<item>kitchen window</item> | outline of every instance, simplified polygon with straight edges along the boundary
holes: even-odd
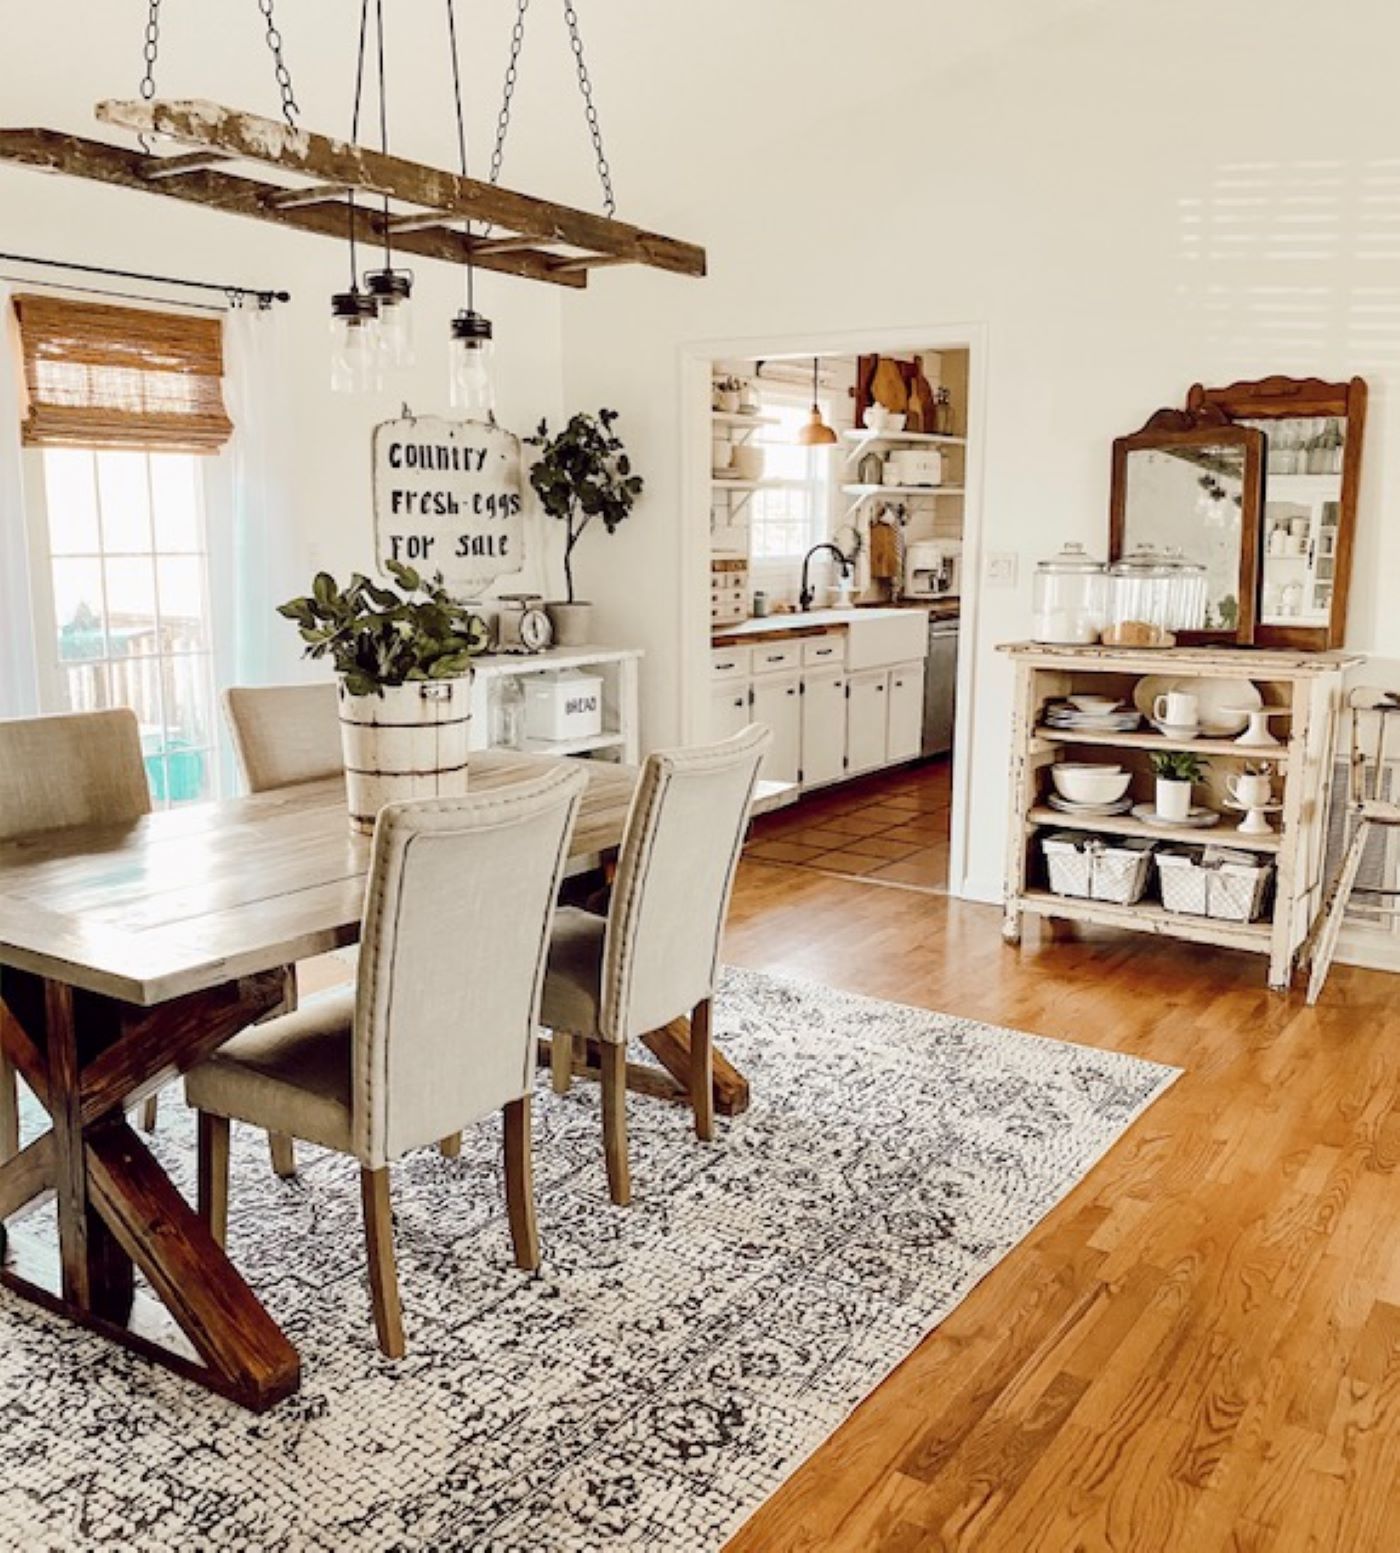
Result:
[[[754,440],[765,449],[764,473],[765,487],[754,493],[750,509],[750,559],[753,567],[784,566],[800,561],[811,546],[829,537],[831,449],[800,446],[795,439],[810,416],[811,395],[778,397],[765,388],[760,413],[777,419],[778,424],[763,427]],[[823,417],[830,423],[832,405],[822,401]]]

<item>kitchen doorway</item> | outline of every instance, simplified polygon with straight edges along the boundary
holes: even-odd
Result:
[[[970,329],[836,341],[811,349],[697,348],[686,353],[688,489],[697,509],[687,531],[708,541],[690,546],[692,578],[708,589],[708,618],[698,626],[688,721],[698,739],[720,737],[752,720],[766,722],[776,735],[764,775],[794,783],[795,802],[756,825],[747,855],[756,861],[834,873],[885,885],[961,894],[964,877],[965,743],[973,666],[959,648],[973,637],[979,529],[982,332]]]

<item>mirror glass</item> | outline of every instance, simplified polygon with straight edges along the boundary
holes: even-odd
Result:
[[[1264,625],[1326,627],[1331,616],[1342,508],[1343,463],[1348,421],[1340,415],[1248,420],[1239,423],[1262,431],[1266,439],[1263,517],[1260,532],[1260,623]]]
[[[1175,552],[1206,569],[1207,603],[1202,630],[1231,633],[1239,625],[1247,450],[1240,444],[1202,442],[1187,445],[1133,448],[1126,454],[1122,549],[1126,552],[1143,545]]]

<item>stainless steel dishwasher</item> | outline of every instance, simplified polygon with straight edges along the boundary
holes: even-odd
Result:
[[[921,750],[924,756],[947,753],[952,749],[956,695],[959,619],[930,616],[924,688],[924,701]]]

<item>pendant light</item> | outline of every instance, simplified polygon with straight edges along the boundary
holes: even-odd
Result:
[[[413,279],[411,271],[395,269],[393,263],[390,202],[387,196],[382,201],[384,257],[383,268],[366,272],[364,280],[366,290],[378,305],[379,343],[385,368],[404,369],[414,366],[414,352],[411,302]],[[376,0],[377,63],[381,151],[387,156],[389,150],[383,17],[383,0]]]
[[[824,422],[819,403],[819,358],[813,357],[813,401],[808,421],[798,432],[797,441],[800,446],[822,446],[834,444],[838,440],[836,432]]]
[[[495,423],[495,409],[491,362],[494,351],[492,322],[475,309],[474,288],[475,272],[470,253],[474,237],[471,222],[466,226],[465,307],[449,323],[449,395],[452,408],[470,419]],[[463,177],[469,176],[468,154],[454,0],[445,0],[460,166]]]
[[[383,352],[379,332],[379,302],[374,294],[359,289],[356,198],[352,190],[346,200],[347,230],[350,282],[349,290],[335,293],[331,299],[331,387],[333,392],[348,393],[378,392],[382,385]],[[351,132],[352,144],[358,141],[368,17],[369,0],[362,0]]]

